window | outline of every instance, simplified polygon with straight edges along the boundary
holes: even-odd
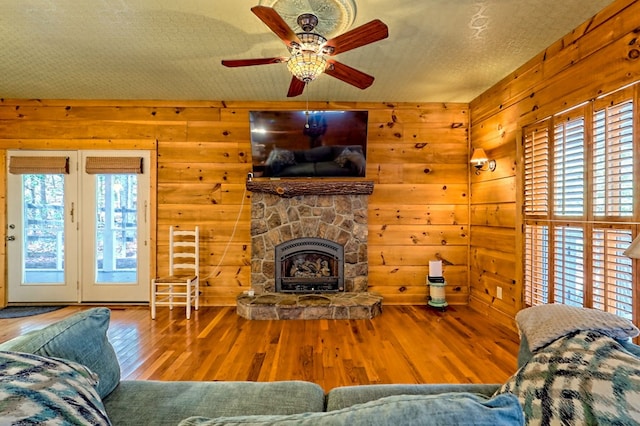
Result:
[[[527,248],[525,251],[525,283],[527,284],[525,290],[525,305],[532,306],[549,303],[549,265],[548,261],[549,257],[548,246],[549,248],[548,226],[528,225],[525,228],[525,244]]]
[[[640,161],[634,168],[634,153],[640,147],[640,143],[634,140],[634,122],[636,118],[636,87],[629,87],[525,128],[523,133],[524,181],[524,266],[525,304],[529,306],[550,303],[556,303],[600,309],[637,322],[638,314],[634,308],[640,283],[640,276],[635,272],[632,260],[622,254],[638,232],[640,213],[636,200],[640,200],[640,193],[634,182],[640,174]]]
[[[553,170],[553,208],[556,215],[561,216],[582,216],[584,211],[585,171],[584,121],[583,117],[568,118],[566,122],[560,122],[554,125],[554,134],[553,143],[554,147]]]
[[[633,104],[631,100],[596,111],[594,115],[593,156],[593,209],[595,216],[633,217]]]
[[[611,229],[594,229],[592,234],[593,244],[593,264],[591,270],[593,285],[593,308],[611,312],[632,321],[633,307],[633,275],[631,259],[622,254],[631,242],[631,235],[628,231]]]

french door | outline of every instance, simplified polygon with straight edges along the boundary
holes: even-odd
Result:
[[[8,216],[7,245],[8,267],[8,302],[147,302],[149,295],[149,188],[149,151],[9,151],[7,180],[8,190]]]

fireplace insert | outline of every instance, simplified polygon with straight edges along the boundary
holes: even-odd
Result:
[[[276,292],[303,293],[320,293],[344,291],[344,246],[330,240],[319,238],[298,238],[281,243],[275,247],[275,284]]]

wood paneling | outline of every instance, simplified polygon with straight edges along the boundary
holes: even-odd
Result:
[[[173,224],[186,227],[201,226],[202,301],[206,305],[235,305],[236,295],[250,287],[250,242],[251,192],[246,190],[245,179],[251,168],[249,111],[260,109],[306,109],[305,102],[250,102],[51,100],[4,100],[0,101],[0,149],[150,149],[156,161],[154,196],[157,201],[153,224],[154,257],[152,269],[164,273],[166,268],[168,227]],[[308,105],[313,109],[365,109],[369,111],[367,180],[374,180],[374,192],[369,198],[370,283],[373,290],[381,292],[388,304],[426,304],[428,261],[438,258],[444,259],[451,303],[468,303],[469,184],[467,159],[469,114],[467,104],[316,103]],[[7,185],[2,185],[0,196],[4,196]]]
[[[525,64],[470,103],[471,115],[470,137],[473,147],[483,147],[491,159],[496,157],[498,165],[496,172],[485,172],[471,178],[471,192],[470,293],[472,306],[507,323],[512,323],[516,313],[523,308],[522,283],[522,237],[521,232],[522,178],[521,161],[518,147],[522,127],[640,79],[640,59],[630,52],[639,49],[637,33],[640,13],[640,1],[618,0]],[[497,286],[502,287],[503,300],[497,298]]]

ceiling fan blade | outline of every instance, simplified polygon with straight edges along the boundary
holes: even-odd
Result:
[[[388,37],[388,27],[381,21],[376,19],[327,41],[324,46],[333,47],[334,51],[329,54],[334,55],[348,51],[358,47],[384,39]]]
[[[278,57],[274,57],[272,58],[264,58],[250,59],[228,60],[222,60],[222,65],[229,67],[238,67],[247,66],[262,65],[285,62],[286,58]]]
[[[287,97],[295,97],[300,95],[303,93],[306,83],[305,83],[294,76],[292,76],[292,79],[289,88],[288,92]]]
[[[296,34],[276,11],[275,9],[264,6],[254,6],[250,10],[283,41],[290,47],[293,42],[300,44],[302,43]]]
[[[374,77],[358,70],[336,61],[330,60],[330,64],[325,71],[325,73],[331,76],[361,89],[366,89],[373,83]]]

